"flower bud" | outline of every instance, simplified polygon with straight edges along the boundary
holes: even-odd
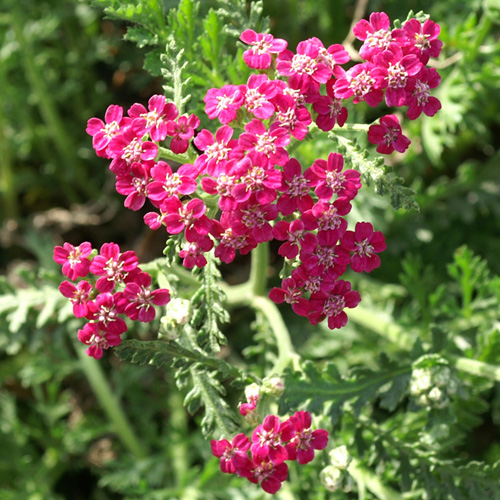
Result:
[[[343,477],[343,471],[338,468],[334,466],[330,465],[321,470],[320,475],[320,480],[324,487],[330,492],[334,492],[340,489],[342,485]]]
[[[329,455],[332,466],[345,471],[348,467],[352,459],[345,445],[342,445],[335,448],[329,452]]]
[[[270,395],[277,398],[283,394],[285,387],[283,378],[278,376],[272,376],[264,379],[261,388],[263,393]]]

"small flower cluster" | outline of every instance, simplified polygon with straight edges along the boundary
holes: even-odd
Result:
[[[61,294],[69,299],[73,305],[73,312],[76,318],[85,318],[89,321],[78,332],[79,341],[89,346],[86,351],[88,355],[98,359],[102,357],[104,349],[121,344],[121,336],[127,329],[126,321],[118,315],[122,314],[131,319],[150,323],[155,317],[154,305],[161,306],[166,305],[170,299],[170,292],[166,289],[151,290],[151,276],[139,268],[137,256],[133,251],[120,252],[119,246],[114,243],[104,243],[98,253],[92,249],[90,242],[84,242],[76,247],[69,243],[65,243],[61,246],[56,246],[54,250],[54,261],[62,266],[62,273],[72,281],[63,281],[59,287]],[[119,286],[123,287],[123,291],[114,291]]]
[[[391,30],[389,17],[383,12],[371,13],[369,20],[360,20],[353,28],[354,35],[363,42],[359,52],[363,62],[355,65],[338,78],[334,85],[334,93],[337,98],[345,99],[352,96],[354,103],[363,101],[374,108],[384,101],[388,107],[408,107],[406,115],[411,121],[423,114],[433,117],[441,107],[439,100],[430,93],[440,84],[440,77],[436,69],[427,67],[430,58],[439,56],[443,44],[438,38],[440,31],[439,25],[429,19],[422,23],[414,18],[407,20],[400,29]],[[377,151],[387,155],[395,150],[403,153],[411,142],[403,136],[399,122],[395,115],[388,115],[381,119],[381,124],[370,127],[367,139],[374,144],[378,144]]]
[[[439,82],[439,74],[424,65],[440,51],[439,26],[431,21],[408,20],[398,31],[389,29],[389,19],[385,13],[375,13],[355,26],[355,35],[364,42],[359,54],[367,61],[346,71],[342,66],[350,61],[349,53],[340,43],[326,47],[315,37],[299,42],[295,53],[287,49],[287,41],[246,29],[239,38],[250,47],[242,56],[248,66],[258,71],[244,84],[209,89],[203,100],[208,118],[221,122],[214,134],[206,128],[194,133],[200,122],[196,116],[179,116],[176,106],[157,94],[149,100],[148,109],[135,103],[124,117],[123,108],[113,105],[109,107],[104,121],[92,117],[87,127],[98,155],[111,159],[110,169],[116,174],[116,189],[126,196],[125,206],[138,211],[148,199],[156,209],[144,215],[144,222],[153,230],[164,226],[169,235],[179,235],[179,255],[186,268],[206,266],[206,253],[212,251],[223,263],[231,263],[238,253],[246,255],[259,244],[273,240],[283,241],[278,252],[292,263],[293,273],[270,293],[272,301],[290,303],[296,313],[306,316],[313,325],[327,318],[330,328],[339,328],[348,321],[343,309],[355,307],[360,301],[359,293],[352,290],[349,282],[339,279],[349,266],[356,272],[370,272],[381,264],[377,254],[385,249],[384,236],[367,222],[358,223],[353,231],[348,231],[346,217],[361,185],[359,172],[344,168],[344,157],[336,152],[305,168],[286,150],[292,143],[306,138],[314,119],[319,130],[329,131],[336,125],[343,126],[347,118],[346,100],[353,96],[353,103],[364,101],[374,107],[385,99],[389,106],[408,106],[408,117],[413,120],[422,112],[430,116],[439,109],[439,101],[429,93]],[[396,115],[388,115],[369,129],[368,137],[382,153],[405,150],[410,141],[402,135]],[[168,137],[172,154],[188,153],[191,163],[184,163],[175,171],[165,162],[156,158],[162,154],[158,143]],[[196,158],[191,139],[200,153]]]
[[[418,405],[429,408],[442,409],[446,407],[457,393],[458,385],[446,360],[438,355],[424,355],[413,364],[411,378],[409,387],[410,393],[413,397]]]
[[[255,484],[259,483],[263,490],[274,495],[281,487],[281,485],[288,477],[288,467],[285,461],[297,461],[301,466],[314,460],[315,450],[323,450],[328,444],[328,432],[323,429],[311,430],[311,414],[306,411],[299,411],[282,423],[277,416],[269,415],[264,418],[263,423],[257,426],[252,434],[251,440],[243,433],[237,434],[231,442],[225,439],[211,441],[212,454],[220,459],[220,466],[223,473],[235,473],[241,477],[245,477]]]

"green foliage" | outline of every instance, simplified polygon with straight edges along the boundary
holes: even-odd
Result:
[[[359,146],[355,140],[351,140],[344,137],[339,134],[331,134],[331,137],[339,144],[338,151],[345,156],[348,168],[354,168],[360,172],[362,181],[368,186],[372,185],[376,193],[382,196],[386,195],[390,198],[391,204],[394,210],[402,208],[406,210],[418,210],[418,205],[414,198],[415,191],[409,188],[404,185],[404,179],[396,175],[392,172],[387,172],[384,166],[384,161],[382,157],[371,159],[367,150]]]
[[[390,363],[384,358],[384,371],[373,372],[368,370],[358,371],[356,375],[342,377],[334,365],[330,363],[323,367],[310,362],[305,364],[303,374],[288,372],[285,382],[285,392],[280,401],[280,412],[285,413],[291,412],[294,408],[303,407],[314,414],[323,413],[324,406],[333,426],[337,422],[347,401],[352,401],[354,413],[358,417],[364,406],[368,404],[380,395],[380,406],[390,411],[394,410],[405,391],[411,368],[407,366],[399,366],[394,363]],[[380,389],[385,386],[385,390],[380,393]]]
[[[35,225],[27,216],[56,202],[65,206],[91,196],[110,201],[101,161],[88,168],[90,143],[84,131],[87,118],[102,115],[108,103],[142,102],[162,87],[183,113],[197,113],[204,119],[202,98],[208,87],[245,82],[249,72],[240,58],[244,47],[236,40],[245,27],[265,32],[271,24],[261,14],[272,13],[272,34],[289,39],[292,50],[296,41],[318,35],[326,44],[342,42],[353,16],[347,2],[246,2],[242,0],[181,1],[93,0],[116,24],[100,21],[100,13],[79,2],[40,2],[7,0],[0,16],[1,62],[0,132],[2,217],[19,219],[0,231],[0,244],[9,251],[0,263],[8,276],[0,280],[0,497],[5,499],[148,500],[172,499],[259,500],[267,496],[245,480],[222,474],[206,440],[249,430],[235,410],[243,400],[243,386],[266,376],[287,357],[275,333],[276,325],[262,309],[247,308],[251,297],[235,297],[242,289],[222,286],[215,259],[194,276],[173,262],[181,241],[170,239],[165,252],[170,267],[156,260],[147,269],[176,298],[189,298],[191,315],[188,323],[164,330],[165,321],[130,329],[121,345],[99,360],[100,378],[86,368],[73,342],[83,321],[71,319],[71,305],[56,290],[61,278],[46,270],[53,264],[45,246],[69,236],[61,227]],[[355,141],[338,134],[297,151],[313,158],[335,151],[345,154],[347,167],[359,170],[364,184],[389,200],[395,211],[385,210],[385,200],[367,193],[360,208],[378,220],[388,243],[381,270],[352,278],[364,301],[350,312],[347,328],[334,332],[282,311],[293,338],[294,360],[284,372],[285,391],[277,404],[270,397],[263,404],[280,417],[304,408],[313,412],[314,425],[329,429],[332,447],[345,443],[355,460],[345,473],[345,489],[329,494],[318,481],[320,470],[328,463],[327,453],[319,453],[314,462],[299,471],[291,467],[292,479],[276,498],[396,499],[409,498],[476,500],[499,498],[500,348],[500,305],[498,147],[499,10],[495,1],[424,2],[441,26],[445,49],[437,65],[443,81],[436,94],[444,107],[434,118],[403,122],[415,148],[401,159],[391,157],[386,164]],[[115,218],[93,238],[120,241],[157,256],[153,243]],[[126,428],[120,428],[98,390],[107,387],[125,414]],[[126,430],[138,436],[146,458],[125,443]],[[349,118],[369,123],[372,110],[358,107]],[[403,20],[408,6],[391,0],[385,5]],[[88,239],[89,235],[71,219],[71,239]],[[137,70],[138,53],[148,71],[164,81],[153,80]],[[239,262],[232,273],[224,269],[224,278],[241,281]],[[265,271],[277,282],[278,264],[274,259]],[[447,398],[431,398],[441,391]]]
[[[194,311],[190,324],[198,334],[198,343],[202,348],[212,352],[216,352],[220,350],[220,345],[225,345],[228,341],[220,329],[219,323],[228,323],[229,319],[229,313],[224,309],[223,305],[226,300],[225,292],[221,289],[219,282],[221,275],[216,265],[215,257],[209,257],[207,264],[200,271],[202,279],[202,283],[198,290],[193,293],[191,300],[191,304]]]

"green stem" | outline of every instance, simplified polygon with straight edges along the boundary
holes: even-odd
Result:
[[[167,160],[174,161],[181,164],[192,163],[196,160],[196,154],[193,153],[192,149],[188,149],[188,153],[177,154],[169,149],[159,146],[158,149],[158,154],[157,159],[163,159]]]
[[[341,128],[333,130],[336,131],[350,131],[363,132],[367,132],[369,128],[370,125],[366,124],[353,124],[345,123]]]
[[[469,374],[487,378],[495,381],[500,382],[500,366],[493,365],[477,360],[468,358],[460,357],[453,357],[451,361],[454,365],[456,369],[465,372]]]
[[[265,296],[267,289],[267,281],[269,262],[269,242],[265,242],[260,244],[251,252],[251,269],[249,281],[251,285],[252,293],[257,296]]]
[[[383,484],[383,483],[377,475],[370,470],[363,467],[357,459],[353,458],[348,468],[348,471],[355,480],[360,490],[368,489],[376,497],[381,500],[404,500],[404,497],[399,493]]]
[[[103,410],[104,411],[118,436],[126,448],[138,458],[145,458],[148,453],[136,436],[130,424],[109,384],[99,363],[93,358],[89,356],[78,346],[75,347],[80,361],[80,365],[86,376]]]
[[[301,357],[296,353],[291,341],[288,329],[276,304],[267,297],[263,296],[254,296],[251,302],[251,306],[262,313],[267,319],[275,337],[278,350],[278,358],[272,370],[272,373],[281,374],[290,363],[296,369],[300,369],[299,361]]]
[[[411,334],[401,327],[394,323],[393,319],[387,315],[362,306],[356,306],[358,307],[348,310],[348,319],[376,333],[382,337],[406,350],[409,345],[412,345],[415,339]]]

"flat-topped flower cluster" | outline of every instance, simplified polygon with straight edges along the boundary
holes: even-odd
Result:
[[[270,415],[266,416],[261,424],[256,427],[251,436],[251,440],[243,433],[237,434],[230,443],[227,439],[211,440],[212,454],[220,459],[220,467],[223,473],[235,474],[248,479],[253,483],[259,483],[263,490],[274,495],[279,489],[288,476],[288,467],[285,461],[297,461],[301,466],[314,460],[315,450],[323,450],[328,445],[328,432],[324,429],[311,430],[312,421],[310,413],[306,411],[298,411],[288,419],[281,422],[278,416]]]
[[[308,318],[313,325],[327,318],[330,328],[340,328],[348,321],[344,309],[358,305],[360,297],[347,281],[340,279],[349,266],[356,272],[370,272],[381,264],[377,254],[385,249],[384,236],[367,222],[358,223],[353,230],[348,230],[346,217],[361,185],[359,172],[344,168],[344,157],[335,151],[305,167],[289,154],[289,146],[308,137],[313,129],[327,131],[344,125],[348,116],[346,100],[352,98],[352,103],[366,102],[372,108],[382,103],[392,107],[407,107],[406,117],[413,120],[423,113],[431,117],[440,109],[440,102],[430,94],[440,81],[437,70],[427,67],[428,59],[438,56],[443,43],[438,40],[439,26],[430,20],[409,19],[398,29],[391,29],[389,17],[382,12],[371,14],[369,20],[361,20],[354,27],[354,35],[363,42],[359,52],[363,62],[346,70],[343,66],[351,60],[347,50],[340,44],[326,46],[316,37],[299,42],[295,52],[287,49],[287,41],[246,29],[239,38],[249,46],[242,56],[249,67],[258,71],[244,84],[209,89],[204,98],[207,117],[220,123],[215,131],[204,129],[196,131],[201,121],[194,115],[180,115],[176,106],[161,95],[152,96],[147,107],[136,103],[126,112],[116,104],[109,107],[103,120],[91,118],[86,127],[98,155],[111,160],[109,168],[116,176],[116,190],[126,196],[125,207],[138,211],[148,199],[154,208],[143,219],[152,230],[162,227],[179,242],[178,252],[185,268],[202,267],[207,264],[206,253],[212,251],[223,263],[232,263],[237,253],[247,254],[259,244],[273,240],[283,241],[278,253],[290,261],[291,274],[269,295],[273,301],[290,303],[296,313]],[[405,150],[410,142],[402,133],[398,118],[390,114],[368,129],[368,138],[382,154]],[[182,164],[177,169],[161,159],[176,157]],[[168,143],[170,150],[166,156],[162,142]]]
[[[78,331],[78,340],[89,346],[85,353],[99,360],[103,354],[103,350],[121,343],[121,336],[127,329],[126,321],[119,315],[143,322],[151,322],[155,317],[155,306],[163,306],[169,302],[171,293],[166,289],[151,290],[151,276],[139,268],[137,255],[132,251],[120,252],[119,246],[113,242],[103,244],[98,255],[89,242],[84,242],[75,247],[69,243],[54,248],[54,261],[62,265],[62,273],[72,281],[63,281],[59,287],[61,294],[71,300],[75,317],[87,319],[87,323]],[[118,287],[124,288],[119,292]]]

